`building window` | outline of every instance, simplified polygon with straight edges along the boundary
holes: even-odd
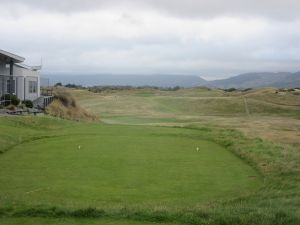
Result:
[[[29,81],[29,93],[37,93],[37,81]]]
[[[11,89],[10,80],[11,79],[7,80],[7,93],[10,93],[10,87]],[[11,80],[13,81],[12,84],[12,93],[15,93],[15,80]]]

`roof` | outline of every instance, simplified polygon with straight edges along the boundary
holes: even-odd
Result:
[[[20,63],[25,61],[25,58],[14,54],[0,49],[0,59],[1,59],[8,63],[12,60],[15,63]]]
[[[42,68],[42,66],[29,66],[25,64],[19,63],[15,64],[15,66],[16,66],[30,70],[35,71],[41,70]]]

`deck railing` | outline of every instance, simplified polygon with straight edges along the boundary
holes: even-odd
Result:
[[[41,95],[44,96],[53,96],[53,89],[51,88],[41,88]]]

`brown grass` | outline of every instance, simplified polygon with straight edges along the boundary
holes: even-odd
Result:
[[[70,92],[63,88],[56,88],[53,93],[55,100],[47,107],[46,112],[50,115],[57,117],[59,117],[65,119],[81,121],[94,121],[98,119],[97,116],[78,105],[77,101],[76,100]]]
[[[246,92],[224,93],[218,90],[206,91],[195,88],[193,89],[184,89],[174,92],[161,92],[157,90],[153,90],[151,95],[143,96],[144,90],[134,90],[111,93],[105,92],[96,94],[85,90],[69,89],[81,105],[100,115],[102,121],[107,123],[140,124],[171,126],[182,126],[191,124],[205,126],[215,126],[215,127],[236,129],[243,132],[246,136],[263,138],[279,144],[289,144],[299,146],[300,142],[300,110],[299,106],[300,99],[296,92],[284,92],[274,88],[268,88],[253,90]],[[246,113],[243,97],[246,98],[250,114],[250,118]],[[240,112],[237,114],[232,114],[236,111]]]

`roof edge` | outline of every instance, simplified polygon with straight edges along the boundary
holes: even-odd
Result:
[[[4,55],[15,60],[16,63],[20,63],[25,61],[25,58],[9,52],[5,51],[0,49],[0,54]]]
[[[21,63],[17,63],[14,65],[25,69],[26,69],[34,71],[38,71],[42,69],[42,66],[31,66]]]

